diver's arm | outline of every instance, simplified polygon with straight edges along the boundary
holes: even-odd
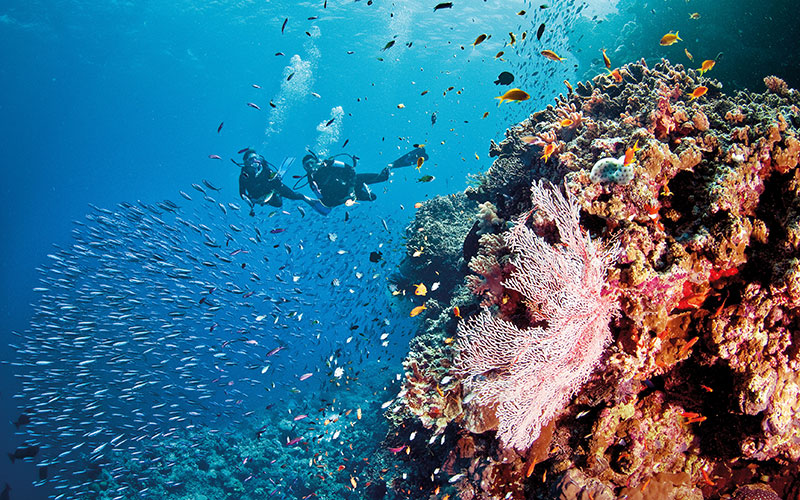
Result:
[[[307,197],[304,195],[293,190],[281,182],[277,188],[277,193],[282,197],[292,200],[305,200]]]
[[[247,191],[244,184],[244,177],[241,173],[239,179],[239,189],[240,197],[241,199],[245,199],[247,198],[246,193]]]

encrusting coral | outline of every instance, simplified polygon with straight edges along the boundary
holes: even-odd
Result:
[[[464,241],[465,281],[476,296],[470,297],[454,284],[452,300],[429,313],[421,333],[428,341],[413,344],[409,362],[429,350],[426,374],[449,377],[446,391],[439,387],[453,412],[444,419],[425,414],[426,398],[443,399],[437,389],[417,396],[415,418],[438,433],[457,433],[451,448],[472,438],[469,458],[441,449],[434,454],[449,470],[419,470],[446,491],[468,498],[614,498],[720,498],[732,495],[740,484],[765,482],[782,499],[800,493],[800,349],[800,144],[800,94],[775,77],[766,78],[767,92],[725,95],[718,81],[664,61],[650,68],[643,62],[620,67],[621,81],[602,74],[506,132],[506,139],[489,149],[495,163],[465,195],[476,203],[470,219],[459,213],[458,229],[448,228],[448,239]],[[535,442],[510,437],[497,411],[509,399],[474,394],[476,386],[512,376],[518,336],[495,337],[506,344],[481,348],[507,350],[508,362],[465,371],[462,360],[473,356],[472,341],[504,321],[518,330],[549,327],[548,318],[514,281],[529,258],[511,236],[525,225],[486,224],[487,201],[493,205],[492,218],[512,222],[533,209],[531,194],[540,179],[550,180],[579,205],[581,231],[604,244],[617,244],[621,250],[601,281],[618,303],[620,314],[610,321],[611,342],[581,389],[552,412],[526,407],[545,429]],[[629,156],[632,175],[624,182],[606,182],[589,174],[598,160]],[[544,225],[535,233],[550,245],[558,245],[564,230]],[[701,84],[709,89],[704,96],[691,100],[689,94]],[[558,144],[548,160],[541,154],[547,144]],[[406,379],[407,392],[417,383],[412,369]],[[448,214],[428,214],[446,227]],[[488,484],[490,476],[510,487]],[[541,364],[558,359],[544,355]]]

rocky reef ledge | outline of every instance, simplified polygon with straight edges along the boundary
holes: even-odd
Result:
[[[433,199],[420,208],[407,233],[408,252],[399,280],[419,306],[425,304],[420,328],[405,362],[405,380],[400,396],[386,411],[394,426],[386,439],[389,447],[405,446],[395,459],[407,462],[389,486],[406,497],[480,499],[605,499],[800,498],[800,94],[776,77],[765,77],[766,91],[725,94],[717,81],[665,60],[650,68],[643,62],[623,66],[618,76],[599,75],[507,131],[505,141],[491,145],[492,166],[466,192]],[[441,285],[424,297],[413,296],[413,283],[439,281]],[[601,252],[614,257],[604,264]]]

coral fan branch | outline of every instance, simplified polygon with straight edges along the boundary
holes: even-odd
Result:
[[[512,261],[515,271],[503,285],[520,293],[528,300],[531,317],[538,322],[544,321],[545,325],[520,328],[513,323],[493,316],[486,308],[478,316],[459,325],[459,333],[457,369],[465,376],[465,388],[475,392],[475,400],[479,405],[495,406],[499,424],[498,435],[504,445],[525,450],[538,436],[542,428],[590,376],[610,338],[608,323],[616,307],[615,296],[604,292],[605,276],[613,252],[596,245],[579,227],[579,208],[572,197],[565,198],[558,190],[538,182],[531,187],[533,206],[538,216],[555,224],[561,241],[553,246],[526,225],[529,214],[523,216],[507,237],[516,256]]]

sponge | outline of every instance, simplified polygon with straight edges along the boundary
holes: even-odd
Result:
[[[594,165],[590,173],[590,179],[593,183],[606,182],[612,182],[624,185],[628,184],[633,178],[633,164],[624,165],[624,156],[617,159],[609,157],[598,160]]]

